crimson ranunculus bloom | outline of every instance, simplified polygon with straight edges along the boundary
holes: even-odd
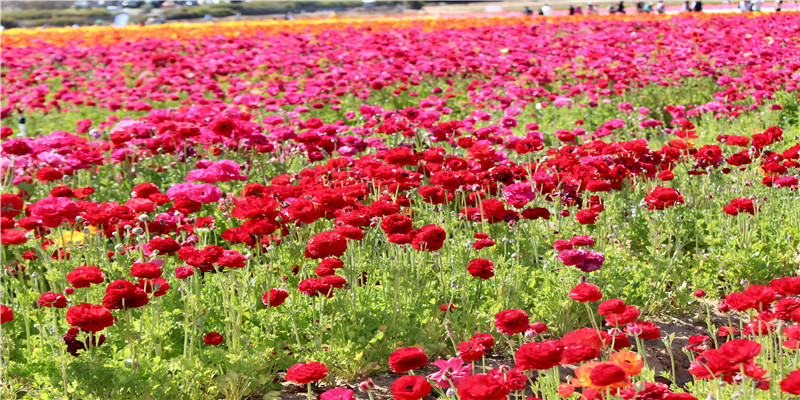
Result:
[[[659,327],[655,324],[651,322],[641,321],[633,321],[627,329],[627,332],[629,335],[636,336],[642,339],[657,339],[661,337],[661,332]]]
[[[510,310],[505,310],[498,313],[495,318],[495,325],[499,332],[510,336],[511,335],[524,332],[529,328],[529,317],[523,310],[515,309],[508,309]]]
[[[483,374],[477,374],[466,378],[460,382],[457,388],[458,394],[462,400],[504,400],[510,392],[510,388],[505,383],[502,376]]]
[[[606,386],[623,381],[625,380],[627,376],[621,367],[612,363],[601,363],[592,368],[590,374],[590,378],[593,385],[601,387]]]
[[[5,305],[0,304],[0,324],[12,321],[13,319],[13,310],[9,307]]]
[[[38,304],[46,307],[65,308],[67,305],[67,301],[66,297],[62,294],[50,292],[46,292],[41,295],[38,301]]]
[[[175,240],[171,238],[163,237],[156,237],[150,240],[148,244],[149,250],[158,250],[160,254],[171,254],[179,251],[181,247],[179,243]]]
[[[282,305],[288,296],[288,291],[278,288],[274,288],[262,295],[262,303],[267,306],[272,307],[276,307]]]
[[[341,257],[347,249],[347,239],[335,231],[324,231],[313,236],[307,243],[305,251],[305,258],[319,259],[329,257]]]
[[[636,320],[640,316],[641,312],[639,309],[634,306],[626,305],[624,311],[620,313],[613,313],[606,316],[605,322],[606,326],[614,326],[618,327],[623,326]]]
[[[324,364],[316,362],[310,362],[308,363],[298,363],[289,368],[285,377],[285,380],[299,384],[305,384],[318,381],[324,379],[327,375],[328,369]]]
[[[426,396],[431,392],[432,388],[431,384],[423,377],[415,375],[405,375],[394,381],[391,387],[391,391],[396,400],[419,400]]]
[[[130,275],[138,278],[149,279],[153,279],[162,277],[163,272],[160,266],[152,261],[148,263],[133,263]]]
[[[92,284],[100,284],[105,280],[105,276],[99,268],[95,266],[82,266],[76,268],[67,275],[67,281],[75,288],[83,288],[88,287]]]
[[[122,280],[115,280],[109,284],[106,290],[106,294],[102,300],[104,306],[110,309],[128,309],[137,308],[146,305],[149,301],[147,294],[143,289],[128,281]]]
[[[424,366],[428,363],[428,357],[424,352],[424,351],[416,347],[405,347],[407,348],[396,349],[389,357],[388,362],[391,369],[396,373],[404,373],[411,370],[420,368]]]
[[[581,225],[593,224],[597,221],[598,213],[593,210],[589,209],[581,209],[576,214],[576,219]]]
[[[109,326],[113,325],[114,319],[113,314],[105,307],[101,305],[95,305],[87,303],[82,303],[68,309],[66,313],[66,319],[69,324],[77,327],[86,332],[97,332]]]
[[[788,373],[780,383],[781,390],[786,393],[788,393],[796,395],[800,395],[800,369]]]
[[[298,284],[298,289],[300,292],[309,296],[315,297],[319,295],[323,295],[328,297],[332,297],[333,293],[332,286],[322,278],[309,278],[302,281]]]
[[[412,246],[417,250],[435,251],[441,249],[447,236],[446,231],[441,227],[434,225],[426,225],[419,230],[413,239]]]
[[[563,348],[562,343],[558,340],[547,340],[549,341],[527,343],[520,346],[515,355],[516,361],[516,368],[523,371],[532,369],[541,370],[549,369],[560,364]]]
[[[409,216],[401,214],[394,214],[383,217],[381,224],[381,228],[387,235],[396,233],[403,234],[409,233],[412,229],[412,220]]]
[[[483,279],[488,279],[494,276],[494,266],[489,260],[481,258],[477,258],[470,261],[467,268],[468,272],[473,276]]]
[[[786,295],[800,295],[800,277],[786,277],[774,279],[770,282],[769,287],[775,291],[779,295],[785,296]]]
[[[599,288],[595,285],[588,283],[579,283],[570,291],[569,295],[570,299],[580,302],[584,303],[589,302],[596,302],[602,298],[602,293]]]
[[[620,299],[613,298],[608,300],[604,301],[598,305],[598,313],[603,316],[620,313],[624,312],[626,304]]]
[[[476,333],[470,340],[480,343],[487,351],[492,349],[495,344],[494,338],[493,338],[492,334],[488,333]]]
[[[222,343],[224,339],[223,338],[219,333],[215,332],[211,332],[205,335],[204,336],[204,342],[209,345],[218,345]]]
[[[645,197],[645,201],[648,205],[648,210],[663,210],[674,205],[684,203],[684,199],[678,191],[674,189],[659,186],[653,189],[653,191]]]
[[[457,355],[465,362],[472,362],[481,359],[485,353],[485,349],[483,345],[473,340],[461,342],[458,346],[458,351]]]

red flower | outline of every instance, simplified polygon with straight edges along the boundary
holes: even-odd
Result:
[[[786,393],[788,393],[796,395],[800,395],[800,369],[788,373],[780,383],[781,390]]]
[[[269,291],[264,293],[262,297],[262,303],[267,306],[272,307],[276,307],[282,305],[288,297],[288,292],[285,290],[277,288],[274,288]]]
[[[165,237],[155,237],[148,243],[149,251],[158,250],[160,254],[172,254],[180,250],[181,246],[174,239]]]
[[[383,217],[381,224],[381,228],[387,235],[396,233],[403,234],[409,233],[412,229],[412,221],[410,217],[406,215],[400,214],[394,214]]]
[[[311,224],[322,216],[322,210],[312,201],[304,199],[300,199],[293,202],[286,210],[288,216],[294,221],[301,222],[307,224]]]
[[[561,341],[557,340],[547,340],[549,341],[527,343],[520,346],[515,355],[516,361],[516,368],[523,371],[532,369],[543,370],[549,369],[555,366],[560,365],[563,348]]]
[[[145,291],[128,281],[122,280],[115,280],[109,284],[106,290],[106,294],[102,300],[105,307],[109,309],[128,309],[137,308],[145,305],[150,301]]]
[[[223,338],[219,333],[215,332],[211,332],[205,335],[204,336],[204,342],[209,345],[218,345],[222,343],[224,339]]]
[[[431,392],[432,388],[431,384],[423,377],[415,375],[405,375],[394,381],[390,389],[396,400],[419,400],[426,396]]]
[[[182,280],[194,275],[194,269],[190,267],[176,267],[175,270],[176,278]]]
[[[632,322],[638,318],[641,313],[639,309],[633,306],[625,306],[625,310],[621,313],[615,313],[607,315],[605,321],[606,326],[615,326],[620,327]]]
[[[580,302],[584,303],[589,302],[596,302],[602,298],[602,293],[597,286],[589,283],[578,283],[570,292],[569,297],[574,300]]]
[[[589,345],[585,345],[568,346],[564,346],[561,358],[561,364],[576,364],[594,359],[601,355],[601,351]]]
[[[529,326],[529,317],[523,310],[515,309],[510,309],[499,312],[496,316],[494,323],[499,332],[510,336],[517,333],[525,332]]]
[[[689,372],[694,375],[699,379],[713,379],[717,377],[722,377],[727,383],[732,383],[735,376],[739,374],[743,371],[745,375],[755,379],[761,379],[766,375],[766,371],[752,360],[760,353],[762,349],[761,345],[757,342],[745,339],[739,339],[727,342],[718,349],[707,350],[693,362],[690,367]]]
[[[307,243],[305,251],[305,258],[319,259],[329,257],[341,257],[347,249],[347,240],[341,235],[333,231],[324,231],[313,236]]]
[[[46,292],[41,295],[38,301],[39,305],[46,307],[65,308],[67,305],[67,301],[66,297],[62,294],[55,293],[51,292]]]
[[[627,376],[622,368],[616,364],[604,362],[597,365],[590,371],[590,377],[592,385],[600,387],[608,386],[612,384],[624,381]]]
[[[425,366],[428,362],[428,357],[422,350],[416,347],[405,347],[407,348],[396,349],[389,357],[388,362],[391,369],[396,373],[402,373]]]
[[[24,207],[23,203],[21,199],[18,195],[5,193],[0,196],[0,217],[7,218],[13,218],[21,213]]]
[[[445,230],[438,226],[434,225],[427,225],[418,230],[412,242],[412,246],[417,250],[435,251],[441,249],[447,236]]]
[[[621,313],[625,311],[626,304],[620,299],[613,298],[608,300],[604,301],[598,305],[598,313],[603,316],[607,316],[612,314]]]
[[[779,295],[785,296],[788,295],[800,295],[800,277],[787,277],[783,278],[778,278],[771,281],[769,287],[775,291]]]
[[[649,205],[648,210],[663,210],[674,205],[684,203],[684,199],[677,190],[659,186],[654,188],[652,192],[646,196],[644,200]]]
[[[23,230],[15,229],[2,229],[0,232],[0,243],[7,246],[10,245],[17,245],[22,244],[27,242],[27,231]]]
[[[138,278],[149,279],[153,279],[162,277],[163,272],[161,268],[158,264],[151,262],[147,263],[134,263],[131,268],[131,271],[130,275]]]
[[[634,336],[638,337],[642,339],[657,339],[661,337],[661,332],[659,327],[653,323],[644,321],[634,321],[626,328],[628,334]]]
[[[494,276],[494,265],[488,260],[482,258],[478,258],[470,261],[467,270],[472,276],[477,277],[483,279],[488,279]]]
[[[45,167],[36,172],[35,178],[43,182],[48,182],[55,181],[60,179],[64,176],[62,172],[55,168],[51,167]]]
[[[298,286],[298,290],[302,293],[313,297],[321,295],[332,297],[332,289],[331,285],[321,278],[310,278],[304,280],[300,282]]]
[[[139,279],[138,282],[137,287],[143,290],[147,293],[151,294],[155,297],[159,297],[164,295],[171,288],[167,280],[163,278],[155,278],[153,279]]]
[[[9,307],[5,305],[0,304],[0,324],[1,324],[12,321],[13,319],[13,310]]]
[[[485,353],[485,349],[482,344],[472,340],[468,341],[462,342],[458,345],[458,357],[466,362],[470,362],[478,360],[482,358]]]
[[[105,276],[99,268],[95,266],[80,266],[82,267],[77,267],[67,275],[67,281],[75,288],[83,288],[88,287],[92,284],[100,284],[105,280]]]
[[[300,384],[305,384],[318,381],[323,379],[326,377],[329,370],[324,364],[316,362],[310,362],[308,363],[298,363],[289,368],[285,377],[285,380]]]
[[[86,332],[97,332],[109,326],[113,325],[114,319],[113,315],[106,307],[99,305],[95,305],[87,303],[82,303],[68,309],[66,313],[66,319],[69,324],[77,327]]]
[[[734,216],[739,214],[741,212],[746,212],[754,216],[755,210],[753,200],[742,197],[732,199],[730,203],[731,204],[724,206],[723,211],[730,215]]]
[[[777,297],[777,293],[769,287],[764,285],[751,285],[741,293],[753,300],[754,306],[757,310],[762,311],[769,309],[771,303],[775,301]]]
[[[475,341],[481,344],[487,351],[492,349],[495,343],[494,339],[492,335],[488,333],[477,333],[469,340]]]
[[[593,210],[589,209],[581,209],[576,214],[576,219],[581,225],[593,224],[597,221],[598,213]]]
[[[464,400],[502,400],[506,399],[511,390],[505,383],[502,375],[477,374],[466,378],[460,382],[457,388],[457,392],[460,398]]]

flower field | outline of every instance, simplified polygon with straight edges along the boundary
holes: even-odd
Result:
[[[462,399],[623,399],[627,400],[788,399],[800,395],[800,139],[800,12],[766,14],[571,16],[532,19],[515,17],[401,18],[242,22],[114,28],[9,30],[2,33],[2,92],[0,338],[0,397],[55,399]]]

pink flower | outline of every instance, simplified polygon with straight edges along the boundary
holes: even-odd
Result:
[[[536,196],[532,188],[530,183],[524,182],[520,183],[516,183],[509,185],[504,188],[504,193],[506,197],[507,203],[515,207],[520,208],[526,204],[534,200]]]
[[[603,264],[605,260],[604,254],[593,250],[575,249],[561,251],[558,255],[558,259],[568,266],[573,266],[585,272],[591,272],[600,268]]]
[[[437,360],[431,364],[440,368],[440,371],[426,376],[427,379],[434,380],[442,388],[447,388],[451,387],[451,382],[457,386],[463,379],[472,375],[472,365],[470,364],[465,365],[461,358],[455,357],[448,360]]]
[[[218,187],[208,184],[203,184],[197,185],[187,182],[174,185],[166,192],[167,196],[172,199],[183,198],[196,202],[206,204],[216,202],[222,197],[222,192]]]
[[[342,387],[338,387],[327,391],[321,394],[320,400],[353,400],[354,391],[350,389],[340,388]]]

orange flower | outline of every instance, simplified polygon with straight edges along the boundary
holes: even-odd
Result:
[[[611,355],[609,362],[620,366],[625,372],[627,376],[634,376],[639,374],[643,367],[644,363],[641,357],[638,353],[624,350],[622,350]]]

